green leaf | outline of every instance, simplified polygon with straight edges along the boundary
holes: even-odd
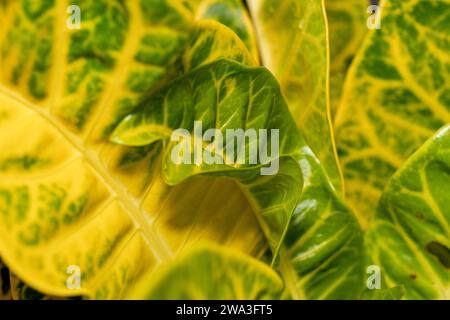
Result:
[[[177,0],[130,1],[125,5],[119,0],[73,1],[70,5],[78,5],[83,13],[82,29],[69,29],[66,24],[67,17],[65,1],[37,0],[33,8],[29,8],[28,1],[7,2],[0,40],[3,48],[1,66],[3,83],[39,106],[51,106],[52,112],[74,130],[81,133],[86,140],[95,143],[108,135],[117,123],[157,86],[166,81],[171,69],[182,53],[197,19],[206,18],[223,20],[245,40],[252,43],[252,30],[248,24],[240,25],[247,12],[239,1],[219,0],[196,1],[196,7]],[[218,5],[223,11],[217,10]]]
[[[149,274],[143,277],[142,282],[130,294],[127,298],[132,299],[146,299],[159,300],[168,299],[175,300],[179,299],[184,300],[246,300],[277,299],[284,285],[276,272],[261,262],[236,251],[224,247],[212,246],[207,244],[190,249],[184,253],[173,262],[164,267],[156,274]]]
[[[301,167],[304,181],[301,196],[292,216],[285,242],[280,254],[281,258],[280,270],[286,284],[285,297],[296,299],[358,299],[365,283],[364,267],[365,263],[365,253],[363,245],[363,235],[354,214],[340,199],[337,195],[322,167],[314,156],[306,154],[299,162]]]
[[[119,1],[73,1],[71,5],[78,5],[83,14],[82,29],[69,29],[66,24],[68,16],[66,3],[62,1],[51,1],[37,0],[32,8],[27,1],[14,1],[8,3],[2,36],[2,58],[1,65],[3,84],[7,85],[37,105],[48,108],[72,129],[83,134],[88,141],[96,141],[110,132],[111,128],[143,95],[162,80],[176,57],[182,50],[190,29],[192,18],[186,8],[166,0],[142,1],[131,1],[125,6]]]
[[[366,21],[368,17],[366,13],[369,5],[369,0],[325,0],[327,17],[329,28],[330,60],[330,103],[332,118],[333,119],[338,109],[346,74],[349,67],[354,57],[362,43],[367,30]]]
[[[296,160],[297,155],[305,145],[290,115],[275,79],[265,68],[251,68],[232,61],[222,59],[187,74],[141,106],[139,110],[127,116],[115,130],[111,139],[117,143],[134,146],[141,146],[150,144],[160,140],[164,140],[163,173],[166,182],[172,185],[180,183],[190,177],[201,174],[211,174],[232,177],[238,180],[245,194],[249,195],[252,204],[262,222],[262,226],[275,257],[276,256],[298,197],[301,192],[301,172]],[[220,148],[213,147],[220,161],[210,164],[205,161],[196,164],[193,159],[196,148],[189,148],[187,157],[191,163],[176,164],[172,154],[180,144],[170,138],[175,129],[184,129],[193,134],[187,145],[191,147],[191,139],[202,139],[202,135],[209,129],[219,129],[221,137],[216,134],[215,138],[221,144]],[[279,130],[279,152],[273,157],[279,164],[280,172],[274,171],[275,175],[261,175],[261,166],[270,162],[272,157],[251,165],[250,154],[257,154],[262,142],[257,136],[250,136],[239,145],[233,141],[226,140],[227,130],[268,130],[267,137],[268,145],[272,140],[272,129]],[[227,146],[232,143],[234,158],[227,158]],[[203,156],[208,146],[200,141],[199,151]],[[196,134],[194,126],[196,120],[202,122],[200,132]],[[245,161],[237,162],[237,155],[245,153]],[[273,185],[280,185],[274,191]]]
[[[320,160],[327,172],[333,184],[338,191],[343,191],[342,175],[339,167],[331,124],[329,104],[328,75],[329,70],[327,29],[324,5],[323,1],[313,0],[287,0],[283,1],[275,0],[251,0],[248,2],[259,40],[262,62],[275,76],[279,82],[291,112],[307,143]]]
[[[198,178],[174,187],[168,186],[161,177],[160,144],[133,149],[112,144],[105,139],[119,120],[160,86],[170,80],[196,27],[195,14],[181,2],[165,0],[143,1],[95,1],[72,2],[80,7],[83,15],[81,29],[67,29],[67,8],[63,1],[33,1],[33,7],[27,5],[28,1],[9,1],[3,9],[5,13],[0,34],[0,197],[0,255],[20,280],[40,292],[53,296],[85,296],[91,298],[120,298],[146,272],[169,260],[191,245],[203,240],[218,242],[253,255],[259,255],[266,245],[255,217],[245,198],[232,181],[214,178]],[[81,289],[71,289],[67,287],[69,266],[80,266]],[[226,28],[225,42],[232,31]]]
[[[361,297],[362,300],[399,300],[404,296],[405,292],[403,285],[387,289],[380,289],[368,290],[364,291]]]
[[[197,19],[208,19],[215,20],[233,30],[239,38],[240,38],[251,53],[255,61],[259,61],[259,56],[256,37],[252,24],[242,1],[240,0],[189,0],[189,5],[195,8]]]
[[[408,0],[398,1],[388,0],[381,3],[381,29],[375,29],[370,31],[349,72],[345,85],[341,106],[336,118],[336,137],[346,182],[347,198],[356,211],[363,226],[367,227],[374,214],[382,191],[391,175],[402,166],[406,159],[441,127],[450,121],[450,63],[448,53],[450,49],[450,0],[432,0],[428,1]]]
[[[331,66],[323,0],[249,1],[260,42],[261,58],[268,69],[257,67],[259,57],[254,29],[240,0],[76,0],[82,11],[81,29],[67,28],[67,3],[61,0],[0,1],[0,197],[0,255],[12,272],[0,264],[2,297],[46,299],[81,295],[87,298],[217,298],[358,299],[366,284],[364,270],[367,263],[381,266],[383,287],[404,285],[406,298],[449,298],[449,235],[448,231],[449,129],[445,129],[418,151],[387,185],[376,216],[365,238],[351,209],[337,196],[343,191],[330,123],[328,71],[344,74],[358,42],[347,38],[333,42]],[[382,29],[370,32],[348,75],[338,119],[341,149],[350,182],[351,205],[359,209],[373,207],[361,215],[363,224],[371,216],[386,180],[437,127],[448,122],[448,45],[450,1],[384,1]],[[214,150],[218,163],[175,164],[171,154],[180,145],[170,139],[174,129],[185,128],[189,134],[187,157]],[[280,134],[279,149],[257,136],[244,137],[244,143],[233,146],[233,157],[214,148],[225,139],[227,129],[268,130],[268,142]],[[329,4],[330,23],[341,28],[339,20],[352,10]],[[363,293],[364,298],[399,298],[401,288]],[[67,282],[73,276],[71,267],[80,268],[81,288],[71,289]],[[253,163],[250,151],[263,143],[269,154]],[[394,165],[385,170],[365,162],[373,155]],[[220,129],[214,141],[195,142],[208,129]],[[273,270],[256,260],[270,247]],[[222,244],[226,249],[211,245],[196,247],[205,241]],[[195,132],[194,121],[202,120],[202,130]],[[350,14],[356,23],[342,28],[356,28],[357,14]],[[261,175],[271,168],[274,175]]]
[[[382,276],[386,286],[390,287],[400,284],[404,285],[407,299],[448,299],[450,295],[450,227],[450,195],[448,191],[450,187],[450,125],[441,130],[418,150],[389,181],[382,196],[378,212],[368,232],[366,240],[372,263],[382,267]]]
[[[315,155],[304,143],[288,110],[275,79],[265,68],[247,67],[229,60],[220,60],[193,71],[174,83],[146,103],[136,112],[126,117],[113,133],[112,140],[118,143],[137,146],[154,143],[159,140],[164,140],[163,172],[165,180],[170,184],[175,184],[195,175],[219,175],[236,179],[258,216],[275,258],[287,232],[280,269],[291,289],[288,294],[295,298],[332,298],[353,297],[353,292],[361,293],[363,282],[363,256],[361,231],[352,213],[340,201]],[[179,143],[171,141],[171,133],[178,128],[184,129],[201,139],[200,135],[213,128],[217,128],[225,138],[227,129],[267,129],[280,128],[279,170],[272,176],[261,175],[260,169],[267,162],[249,164],[250,147],[260,142],[257,137],[248,137],[239,150],[245,150],[246,161],[242,164],[193,162],[195,148],[189,148],[187,157],[192,163],[176,164],[171,155]],[[194,121],[202,121],[202,131],[195,134]],[[219,159],[226,159],[226,148],[220,148]],[[190,146],[194,138],[190,137],[186,145]],[[206,148],[200,144],[200,150],[203,154]]]
[[[190,71],[197,68],[215,61],[222,58],[227,58],[249,66],[256,66],[257,64],[244,44],[231,29],[213,20],[199,20],[196,24],[191,36],[189,44],[185,50],[180,63],[181,74],[185,74]]]

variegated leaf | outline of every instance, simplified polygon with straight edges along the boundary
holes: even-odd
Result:
[[[202,239],[216,241],[256,255],[264,245],[259,226],[245,198],[232,182],[213,178],[197,179],[175,187],[168,186],[160,177],[159,146],[133,148],[114,145],[105,139],[118,120],[174,75],[187,43],[194,34],[197,12],[183,1],[160,0],[146,1],[24,1],[2,2],[3,21],[0,31],[0,150],[0,255],[19,278],[37,290],[50,295],[107,298],[120,298],[144,272],[157,267],[161,261],[170,260],[186,247]],[[81,29],[67,29],[68,5],[78,5],[82,11]],[[67,285],[72,265],[81,270],[81,289],[71,289]],[[229,31],[222,40],[237,43],[240,39]]]
[[[141,284],[131,292],[128,298],[133,299],[150,299],[154,300],[169,299],[194,300],[226,300],[275,299],[279,298],[283,284],[277,273],[268,266],[239,252],[224,247],[212,246],[207,243],[187,251],[172,263],[162,267],[158,274],[149,274],[145,276]]]
[[[368,18],[367,11],[369,4],[369,0],[325,0],[327,17],[329,29],[330,55],[330,105],[332,118],[333,120],[339,106],[341,96],[344,82],[348,69],[355,55],[360,47],[367,32],[367,20]]]
[[[358,214],[363,225],[367,226],[374,212],[381,193],[389,178],[420,145],[438,129],[450,121],[450,0],[405,0],[401,1],[387,0],[381,2],[381,29],[371,30],[361,50],[357,55],[347,77],[341,105],[336,119],[337,141],[346,182],[346,188],[349,201]]]
[[[286,283],[286,296],[293,298],[310,298],[321,299],[358,298],[363,289],[363,267],[364,261],[362,234],[353,214],[340,200],[319,161],[302,139],[290,114],[276,81],[267,69],[250,67],[228,60],[222,59],[194,70],[165,89],[141,106],[139,110],[126,117],[113,133],[112,140],[120,144],[141,146],[163,141],[164,151],[162,168],[165,180],[174,185],[194,176],[207,175],[228,177],[236,180],[256,212],[272,251],[275,261],[280,250],[280,271]],[[241,128],[248,130],[279,129],[279,153],[273,158],[254,163],[249,160],[254,151],[253,147],[261,143],[261,137],[248,135],[238,147],[232,141],[225,139],[228,130],[237,130]],[[172,140],[171,132],[181,127],[190,133],[185,142],[188,147],[183,156],[190,163],[179,163],[173,159],[181,143]],[[196,151],[204,154],[212,144],[215,155],[220,160],[212,163],[206,161],[194,162]],[[245,151],[246,160],[241,164],[229,161],[228,147],[233,144],[233,156]],[[218,129],[211,144],[194,142],[212,129]],[[271,175],[261,175],[261,168],[269,164],[273,167],[274,159],[277,166]],[[202,128],[198,129],[194,126],[195,121],[202,122]]]
[[[273,72],[279,82],[290,109],[298,126],[302,132],[308,144],[321,161],[329,176],[335,188],[339,191],[343,191],[343,181],[337,158],[331,122],[329,104],[328,75],[329,69],[327,27],[323,0],[250,0],[248,2],[257,33],[261,51],[262,63]]]
[[[441,130],[428,141],[410,158],[392,178],[387,185],[383,193],[378,211],[368,232],[366,240],[371,263],[382,267],[381,272],[384,286],[389,287],[401,284],[405,287],[407,299],[450,299],[450,199],[450,129],[448,125]]]

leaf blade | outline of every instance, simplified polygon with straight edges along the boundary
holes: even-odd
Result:
[[[404,285],[407,299],[445,299],[449,297],[450,279],[449,265],[450,213],[448,209],[448,196],[445,192],[449,183],[449,156],[450,140],[449,127],[446,126],[424,144],[396,173],[388,183],[381,199],[378,211],[373,223],[368,231],[367,240],[369,253],[373,262],[382,267],[382,271],[387,285],[395,283]],[[379,239],[389,239],[383,242]]]
[[[449,33],[446,15],[450,7],[449,1],[382,1],[381,6],[382,10],[381,29],[370,31],[349,72],[345,86],[341,106],[336,119],[337,143],[347,183],[348,197],[364,227],[368,226],[388,177],[392,175],[414,151],[424,143],[437,130],[449,121],[449,103],[446,97],[448,72],[449,60],[441,53],[449,45],[445,40],[441,43],[440,39],[447,39]],[[431,21],[444,22],[444,26],[437,28],[433,27]]]
[[[8,2],[8,23],[2,31],[0,114],[2,156],[0,169],[2,194],[0,203],[2,232],[0,247],[1,256],[21,279],[40,291],[57,296],[85,295],[96,298],[112,298],[123,297],[130,284],[159,262],[179,253],[184,247],[203,239],[224,243],[256,255],[263,243],[259,228],[245,199],[230,181],[206,179],[171,188],[161,180],[157,145],[146,148],[128,148],[109,144],[104,138],[118,120],[163,81],[182,48],[194,22],[193,13],[176,1],[157,0],[158,7],[147,2],[93,1],[79,3],[85,16],[86,27],[78,31],[66,31],[65,20],[52,18],[65,16],[66,7],[40,7],[44,2],[37,3],[39,17],[28,24],[28,14],[20,2]],[[19,83],[13,82],[15,66],[39,64],[39,58],[25,63],[19,52],[25,52],[29,41],[37,41],[51,36],[54,50],[44,58],[47,63],[56,51],[60,58],[51,60],[40,73],[33,69],[23,68]],[[71,264],[80,266],[82,273],[82,286],[80,290],[72,290],[66,287],[67,269]],[[226,190],[233,202],[219,207],[221,190]],[[30,91],[26,84],[39,76],[39,86]],[[133,73],[136,69],[152,72],[148,77],[141,77]],[[114,25],[104,29],[100,27],[114,14]],[[77,125],[80,116],[89,114],[85,127]],[[115,40],[104,43],[106,31],[115,35]],[[12,25],[14,18],[23,21],[15,31]],[[165,49],[158,55],[151,49],[160,45]],[[193,212],[186,211],[186,203],[195,203]],[[12,142],[11,136],[28,142],[21,144]],[[209,199],[204,201],[205,188],[211,192]],[[49,32],[40,34],[43,22]],[[168,201],[181,195],[184,201]],[[126,42],[122,41],[126,31],[130,34]],[[23,223],[13,222],[15,214]],[[25,41],[11,42],[15,36]],[[101,118],[97,118],[100,108],[103,113]],[[113,32],[118,26],[121,30],[117,34]],[[84,109],[86,101],[91,109]],[[101,54],[96,52],[106,45]],[[217,208],[212,214],[210,207]],[[96,87],[100,83],[109,85]],[[58,74],[51,73],[58,68]],[[189,186],[189,192],[182,191]]]
[[[279,82],[293,116],[306,141],[323,164],[335,187],[338,191],[343,192],[342,174],[338,162],[331,122],[329,102],[328,78],[329,66],[327,30],[324,2],[305,0],[299,1],[251,0],[249,5],[259,39],[263,65],[273,72]]]
[[[205,244],[189,250],[175,261],[164,268],[156,275],[150,275],[143,279],[141,284],[127,297],[131,299],[144,299],[159,300],[163,299],[200,300],[253,300],[276,299],[279,295],[283,286],[282,281],[276,273],[266,265],[239,252],[221,247]]]

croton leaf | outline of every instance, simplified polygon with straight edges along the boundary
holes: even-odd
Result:
[[[364,227],[375,213],[380,195],[388,179],[404,162],[408,157],[441,127],[450,121],[450,63],[449,59],[450,41],[450,0],[404,0],[400,1],[386,0],[381,3],[381,22],[380,29],[371,30],[355,59],[346,81],[341,106],[336,117],[337,142],[346,182],[347,198],[358,214]]]
[[[328,89],[329,49],[323,0],[253,0],[248,2],[260,40],[262,62],[269,68],[257,67],[259,60],[254,30],[241,0],[76,0],[0,1],[2,24],[0,34],[0,255],[9,269],[0,264],[1,297],[45,299],[70,296],[92,298],[198,298],[254,299],[276,298],[305,299],[400,298],[401,288],[364,292],[366,262],[381,266],[384,288],[405,284],[406,298],[447,298],[449,293],[449,240],[447,199],[449,129],[444,129],[409,159],[388,184],[365,239],[354,215],[338,196],[343,190],[331,129]],[[376,176],[376,192],[380,192],[388,175],[440,125],[447,122],[448,92],[448,15],[450,0],[422,2],[407,0],[384,2],[382,30],[372,30],[350,69],[338,117],[344,161],[350,181],[350,196],[355,207],[364,188],[355,183]],[[387,159],[396,163],[387,170],[352,163],[353,153],[367,157],[375,144],[379,163]],[[80,30],[67,25],[67,6],[80,6],[83,17]],[[227,129],[245,130],[243,140],[232,138],[231,157],[228,150]],[[270,249],[273,269],[255,259]],[[345,40],[342,56],[351,57],[355,44]],[[171,139],[176,129],[183,129],[184,146]],[[404,138],[387,128],[399,124]],[[370,206],[378,202],[369,185]],[[196,159],[208,152],[214,162]],[[345,73],[346,63],[337,63],[340,74]],[[179,159],[195,159],[190,164],[178,163]]]
[[[162,80],[182,52],[195,21],[205,16],[211,18],[210,10],[216,13],[212,16],[219,20],[225,20],[231,29],[236,28],[241,36],[249,41],[252,31],[245,26],[236,26],[246,12],[238,1],[223,0],[209,1],[197,1],[197,6],[188,6],[186,2],[174,0],[130,1],[126,4],[121,1],[90,1],[38,0],[31,6],[29,1],[7,1],[3,25],[1,69],[4,83],[39,105],[52,106],[52,112],[78,132],[82,132],[84,140],[93,141],[108,134],[117,122]],[[66,26],[67,15],[66,11],[69,5],[78,5],[83,13],[83,28],[71,29]],[[225,3],[220,10],[214,10],[221,2]]]
[[[131,292],[127,298],[134,299],[180,299],[184,300],[197,299],[229,300],[233,299],[244,300],[255,299],[278,299],[284,285],[278,274],[265,264],[257,260],[225,247],[212,246],[208,244],[203,244],[184,253],[175,261],[161,268],[156,275],[151,273],[143,277],[143,282]]]
[[[339,106],[341,96],[345,77],[348,69],[354,57],[361,45],[367,30],[366,24],[367,16],[366,12],[369,4],[369,0],[325,0],[327,17],[329,28],[330,58],[330,103],[332,119],[333,119]]]
[[[131,146],[144,146],[160,140],[164,141],[163,172],[165,180],[170,184],[177,184],[190,177],[201,174],[220,175],[236,178],[239,182],[245,193],[249,194],[251,202],[263,223],[263,229],[275,256],[288,226],[291,214],[301,191],[301,173],[296,162],[297,155],[305,145],[290,115],[275,79],[267,69],[247,67],[231,60],[220,59],[215,62],[197,69],[178,80],[167,88],[147,101],[135,112],[127,116],[115,130],[111,138],[113,142]],[[251,163],[251,157],[255,150],[253,146],[261,146],[263,140],[257,136],[246,136],[241,143],[226,138],[231,129],[234,133],[237,129],[267,130],[267,140],[271,143],[274,138],[271,130],[279,130],[279,150],[275,156],[267,156],[267,160]],[[177,152],[180,142],[172,139],[172,132],[177,129],[184,129],[192,134],[187,144],[189,148],[187,157],[190,163],[179,163],[174,160],[173,152]],[[205,154],[206,148],[210,148],[214,144],[213,150],[218,161],[196,161],[194,153]],[[261,175],[261,165],[267,165],[272,160],[277,161],[277,165],[280,169],[273,167],[273,174]],[[220,131],[210,138],[211,144],[202,142],[204,134],[211,129]],[[244,153],[246,158],[241,162],[237,161],[238,155]],[[201,122],[201,127],[195,127],[195,122]],[[200,146],[196,143],[194,139],[200,140]],[[230,145],[233,151],[230,159]],[[273,185],[280,185],[275,190]],[[190,149],[192,143],[197,145]]]
[[[341,192],[343,188],[342,177],[337,159],[336,151],[330,117],[328,79],[329,66],[328,51],[328,34],[323,0],[249,0],[248,3],[257,33],[263,64],[273,72],[279,82],[290,109],[298,126],[302,132],[307,142],[324,166],[333,184]]]
[[[149,1],[70,1],[80,7],[83,14],[82,29],[67,29],[66,22],[68,1],[34,1],[32,6],[26,0],[5,2],[0,39],[1,54],[0,119],[0,255],[15,274],[38,291],[57,296],[83,296],[101,298],[119,298],[145,272],[154,268],[159,262],[170,259],[184,248],[202,239],[216,241],[256,255],[264,244],[259,226],[246,199],[231,181],[213,178],[197,179],[173,188],[164,183],[160,175],[159,145],[137,148],[114,145],[105,140],[115,123],[173,75],[171,70],[182,57],[186,45],[196,29],[195,14],[184,2],[159,0]],[[78,267],[81,273],[81,289],[69,289],[67,281]]]
[[[188,5],[194,9],[197,18],[215,20],[233,30],[243,42],[252,55],[255,61],[259,61],[259,54],[256,37],[252,23],[246,9],[244,7],[243,1],[239,0],[189,0]]]
[[[382,267],[381,274],[385,286],[390,287],[400,284],[404,285],[407,299],[449,299],[450,293],[450,206],[450,166],[450,125],[441,130],[421,147],[402,167],[390,180],[384,191],[377,214],[368,232],[366,240],[372,263]]]
[[[365,256],[363,244],[363,235],[354,215],[337,195],[321,165],[316,157],[311,154],[306,153],[299,161],[302,171],[303,183],[301,196],[293,213],[284,244],[280,253],[280,270],[287,286],[283,297],[297,299],[357,299],[364,288],[365,283],[364,270]]]
[[[256,62],[253,58],[248,50],[243,43],[232,30],[221,24],[213,20],[201,20],[196,23],[191,40],[186,49],[179,67],[183,69],[182,73],[186,73],[201,66],[215,61],[221,58],[228,58],[249,66],[256,66]]]
[[[275,259],[280,248],[283,247],[280,270],[292,287],[286,292],[290,297],[331,298],[351,297],[353,291],[357,296],[362,292],[363,262],[362,235],[353,214],[341,203],[318,160],[303,140],[290,113],[275,79],[267,69],[248,67],[233,61],[222,59],[187,74],[141,106],[138,110],[125,118],[113,133],[112,140],[116,143],[139,146],[164,141],[163,172],[165,180],[170,184],[176,184],[188,178],[198,175],[219,175],[235,179],[248,198],[259,218]],[[226,130],[236,130],[240,128],[258,130],[262,128],[268,129],[279,128],[280,147],[277,162],[280,169],[271,175],[261,175],[260,170],[266,163],[249,164],[250,149],[262,141],[257,137],[248,136],[239,148],[233,144],[234,156],[245,150],[246,161],[239,165],[228,161]],[[195,163],[195,138],[201,139],[211,128],[218,128],[220,135],[216,132],[214,142],[225,146],[214,149],[219,160],[212,163],[203,162]],[[191,163],[177,163],[173,157],[174,151],[178,154],[179,141],[172,141],[171,133],[178,128],[183,128],[189,132],[187,153]],[[204,154],[210,144],[199,143],[200,153]],[[195,121],[201,121],[202,127],[196,133]],[[282,243],[287,232],[287,240]],[[275,160],[271,157],[267,162]]]

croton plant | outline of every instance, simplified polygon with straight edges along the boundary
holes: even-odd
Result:
[[[27,299],[71,298],[96,299],[443,299],[450,298],[450,126],[450,42],[450,0],[384,0],[377,4],[361,0],[0,0],[0,298]],[[250,150],[264,139],[250,134],[231,146],[232,160],[225,157],[218,146],[229,130],[252,130],[277,138],[278,145],[264,146],[269,156],[254,162]],[[179,128],[195,137],[210,132],[209,143],[190,141],[182,148],[171,138]],[[215,161],[174,162],[174,153],[189,159],[209,150]],[[275,161],[278,167],[269,174],[263,174]],[[245,161],[232,161],[243,152]]]

